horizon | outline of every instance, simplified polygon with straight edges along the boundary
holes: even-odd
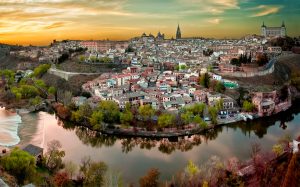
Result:
[[[1,18],[0,25],[0,43],[19,45],[32,45],[43,46],[48,45],[54,40],[62,40],[66,39],[73,40],[127,40],[131,38],[139,36],[143,33],[151,33],[155,35],[159,32],[164,33],[167,38],[175,38],[176,28],[179,23],[183,37],[199,37],[221,39],[238,39],[248,35],[256,34],[260,35],[260,29],[263,22],[268,26],[277,27],[284,21],[287,29],[287,35],[293,37],[300,36],[300,24],[297,18],[299,17],[300,3],[298,0],[287,0],[283,2],[279,0],[271,0],[263,2],[259,0],[168,0],[165,1],[155,0],[150,2],[145,0],[96,0],[92,1],[84,0],[52,0],[48,1],[42,0],[1,0],[0,5]]]

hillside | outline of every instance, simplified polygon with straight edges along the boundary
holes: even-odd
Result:
[[[270,91],[275,89],[279,89],[282,85],[291,79],[291,75],[294,73],[299,73],[300,71],[300,55],[298,54],[291,54],[293,55],[283,56],[278,58],[278,62],[275,65],[275,69],[273,73],[268,75],[245,78],[235,78],[234,80],[238,81],[241,86],[253,91]]]

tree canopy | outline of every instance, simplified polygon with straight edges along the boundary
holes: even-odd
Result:
[[[1,159],[1,164],[4,168],[7,171],[11,174],[14,175],[20,184],[23,184],[24,180],[30,179],[30,178],[34,177],[35,171],[36,173],[35,166],[35,158],[27,152],[23,151],[18,148],[14,148],[9,155],[5,156]]]

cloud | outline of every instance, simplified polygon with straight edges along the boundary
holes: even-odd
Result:
[[[207,22],[213,24],[218,24],[223,20],[220,18],[215,18],[213,19],[208,19]]]
[[[262,5],[249,9],[251,10],[255,10],[260,11],[256,13],[252,15],[250,16],[252,17],[260,17],[268,15],[277,13],[278,12],[279,12],[282,7],[283,6],[279,6],[266,5]]]
[[[66,25],[66,22],[57,22],[53,23],[49,25],[44,27],[44,29],[51,29],[58,28],[62,27]]]
[[[204,12],[212,14],[221,14],[225,12],[226,10],[239,9],[240,9],[238,0],[179,0],[181,3],[188,4],[192,5],[195,9],[199,10],[199,12]]]

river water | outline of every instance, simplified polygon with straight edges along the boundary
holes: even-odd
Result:
[[[250,158],[250,154],[251,144],[255,142],[260,144],[263,150],[270,150],[282,135],[288,134],[294,138],[300,135],[300,108],[295,104],[293,108],[276,116],[255,121],[238,123],[221,127],[204,134],[168,140],[152,140],[137,138],[125,138],[109,137],[97,134],[86,129],[70,127],[71,125],[65,124],[60,121],[52,114],[41,112],[34,114],[28,114],[22,115],[22,123],[20,116],[0,108],[0,145],[16,145],[21,147],[30,143],[46,148],[49,141],[55,139],[60,141],[66,153],[65,160],[70,160],[78,164],[84,156],[89,156],[96,161],[104,161],[112,170],[121,172],[124,180],[128,182],[136,182],[140,177],[144,175],[149,168],[158,168],[162,174],[160,179],[169,179],[178,172],[184,168],[190,159],[199,165],[211,157],[215,155],[224,160],[234,157],[244,161]]]

